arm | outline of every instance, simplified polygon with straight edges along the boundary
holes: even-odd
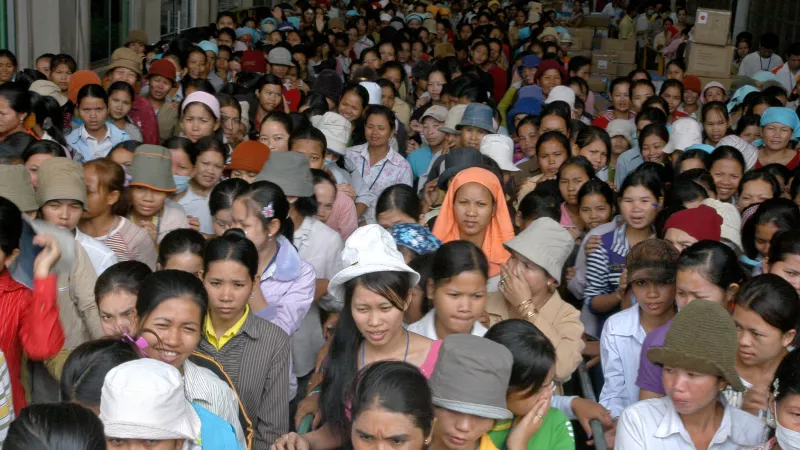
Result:
[[[584,298],[586,283],[586,260],[585,249],[587,240],[590,234],[584,238],[579,247],[574,266],[576,270],[575,274],[572,279],[568,282],[567,287],[570,292],[577,298]]]
[[[64,334],[59,318],[59,311],[56,303],[57,291],[57,276],[52,274],[44,278],[35,278],[33,293],[26,292],[20,300],[22,304],[20,310],[21,317],[19,330],[22,347],[30,359],[40,361],[56,355],[64,345]]]
[[[501,117],[501,125],[507,125],[507,112],[512,106],[518,90],[519,88],[515,86],[515,83],[512,83],[508,90],[503,97],[498,105],[498,110]]]
[[[611,310],[613,307],[607,308],[608,298],[608,292],[613,291],[613,287],[608,284],[606,280],[606,274],[609,272],[607,251],[604,247],[600,247],[594,252],[587,256],[587,273],[586,277],[587,283],[585,290],[585,301],[590,310],[593,314],[602,314]]]
[[[5,359],[5,357],[0,350],[0,387],[3,389],[0,392],[0,422],[5,423],[9,423],[14,420],[14,412],[11,383],[8,368]],[[0,447],[3,444],[7,436],[8,428],[4,427],[0,432]]]
[[[310,264],[303,262],[300,275],[296,279],[291,282],[291,286],[280,300],[281,301],[275,302],[275,317],[270,321],[281,327],[291,337],[299,328],[314,299],[315,279],[315,272],[313,268]],[[268,293],[262,291],[269,304]]]
[[[560,381],[566,381],[575,370],[582,359],[581,353],[584,344],[581,338],[584,328],[580,320],[580,313],[565,302],[552,312],[545,306],[532,322],[552,343],[556,351],[555,378]]]
[[[610,411],[612,418],[617,418],[622,412],[625,407],[625,385],[626,381],[623,369],[623,362],[616,346],[616,342],[610,337],[609,326],[611,322],[607,321],[604,326],[601,339],[601,354],[602,368],[604,376],[604,384],[599,399],[599,403],[604,407]]]
[[[70,276],[70,294],[73,301],[76,305],[83,321],[89,333],[94,340],[103,337],[105,334],[103,330],[93,290],[97,280],[97,276],[86,252],[80,244],[76,241],[75,252],[75,259],[72,272]]]
[[[276,346],[272,359],[266,367],[266,374],[264,381],[263,393],[254,424],[254,431],[253,450],[266,450],[281,436],[288,432],[289,420],[289,362],[290,354],[288,337],[282,333],[276,333],[281,336],[272,336],[268,344]]]

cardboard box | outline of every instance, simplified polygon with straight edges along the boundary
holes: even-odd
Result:
[[[731,62],[733,57],[734,47],[730,46],[721,47],[694,43],[690,46],[687,70],[687,73],[696,75],[700,77],[705,77],[726,79],[731,78],[730,70]]]
[[[599,13],[595,13],[591,14],[584,15],[583,27],[591,27],[608,28],[611,22],[609,17],[607,15]]]
[[[637,57],[636,51],[615,51],[609,53],[617,53],[617,59],[619,64],[636,64],[636,55]]]
[[[572,48],[586,50],[592,50],[593,29],[589,28],[567,28],[567,30],[572,37],[574,42],[573,43]]]
[[[605,92],[607,88],[609,81],[607,77],[600,75],[591,75],[588,82],[590,90],[597,94],[601,94]]]
[[[570,58],[574,58],[579,56],[582,57],[588,58],[590,61],[592,58],[592,51],[588,50],[570,49],[568,55]]]
[[[607,75],[617,76],[617,54],[599,53],[593,53],[592,58],[592,74]]]
[[[637,43],[636,40],[607,39],[606,39],[601,40],[600,50],[604,52],[632,51],[635,52]]]
[[[722,46],[727,45],[729,36],[732,17],[731,11],[724,10],[704,9],[698,9],[696,15],[695,27],[693,29],[693,39],[695,43]]]
[[[637,69],[637,65],[635,64],[622,63],[620,62],[617,66],[617,75],[622,77],[626,77],[633,71]]]
[[[701,82],[701,86],[705,87],[707,83],[714,81],[718,82],[723,85],[729,98],[732,94],[731,90],[733,79],[731,78],[723,79],[719,78],[699,77]]]

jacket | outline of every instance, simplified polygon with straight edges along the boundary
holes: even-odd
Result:
[[[139,129],[142,133],[145,144],[159,145],[159,125],[154,110],[148,101],[137,94],[134,98],[132,108],[129,113],[128,116]]]
[[[97,278],[96,273],[87,253],[79,243],[75,240],[75,259],[71,271],[67,273],[61,273],[58,277],[58,294],[57,298],[60,319],[64,332],[65,338],[64,347],[70,350],[87,341],[103,337],[104,333],[94,295],[94,288]]]
[[[180,133],[180,124],[178,110],[175,106],[174,108],[172,102],[165,102],[158,110],[157,118],[160,141],[164,141],[174,136],[178,136]]]

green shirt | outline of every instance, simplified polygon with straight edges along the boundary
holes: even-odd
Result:
[[[527,450],[575,450],[575,441],[574,434],[571,422],[567,418],[561,411],[555,408],[551,408],[545,416],[541,427],[529,441],[527,445]],[[506,441],[512,428],[512,422],[515,423],[520,419],[516,416],[513,420],[497,421],[487,434],[491,441],[497,449],[504,449]]]

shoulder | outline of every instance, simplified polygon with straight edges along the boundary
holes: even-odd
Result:
[[[252,310],[247,320],[248,324],[247,325],[250,330],[256,332],[259,339],[262,339],[271,344],[270,347],[276,349],[275,353],[284,347],[289,347],[289,338],[285,331],[279,326],[267,320],[261,318],[252,313]]]
[[[179,203],[171,199],[167,198],[164,202],[164,219],[171,218],[182,216],[185,217],[185,211],[183,206]]]
[[[624,409],[620,417],[620,424],[625,423],[628,427],[636,424],[644,426],[659,423],[661,419],[667,414],[669,407],[668,402],[672,401],[667,397],[661,397],[661,398],[639,401],[631,405]],[[753,418],[758,421],[754,416]]]

